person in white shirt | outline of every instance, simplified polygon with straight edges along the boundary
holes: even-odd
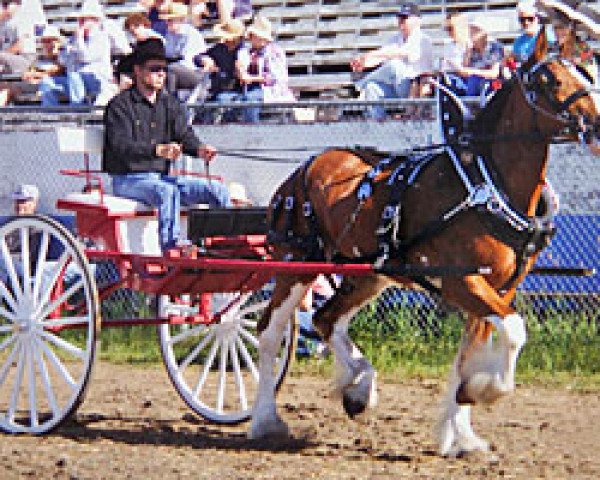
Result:
[[[433,69],[432,44],[431,39],[420,30],[421,22],[419,8],[415,3],[410,2],[402,5],[397,12],[399,34],[393,37],[389,43],[376,50],[361,55],[353,59],[350,64],[353,71],[360,72],[373,67],[380,66],[375,70],[369,73],[355,84],[356,88],[363,93],[364,99],[370,101],[375,101],[385,98],[407,98],[410,92],[411,81],[420,75]],[[369,107],[369,116],[379,120],[385,118],[385,110],[379,106]]]
[[[167,22],[167,31],[165,35],[165,46],[167,57],[173,59],[179,59],[175,62],[170,64],[167,81],[167,90],[173,94],[182,89],[187,90],[193,90],[198,84],[204,80],[204,74],[197,69],[194,63],[194,57],[206,51],[206,45],[201,34],[194,26],[187,22],[189,14],[189,9],[187,5],[175,2],[169,5],[168,11],[159,17]]]
[[[85,0],[78,15],[78,25],[69,44],[62,50],[59,58],[61,63],[66,69],[66,77],[45,77],[40,84],[41,99],[44,106],[55,106],[59,104],[61,95],[67,95],[71,105],[81,105],[90,103],[103,104],[107,102],[109,97],[117,92],[113,82],[113,75],[110,51],[110,41],[108,35],[101,27],[101,23],[104,16],[101,5],[95,0]]]
[[[7,0],[1,2],[0,9],[0,73],[9,73],[22,74],[28,69],[35,59],[36,55],[36,50],[33,23],[27,19],[23,13],[20,0]]]

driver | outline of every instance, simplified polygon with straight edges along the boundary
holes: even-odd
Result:
[[[163,252],[170,256],[189,255],[188,241],[180,240],[180,205],[203,203],[212,206],[227,206],[231,203],[226,185],[218,181],[169,175],[169,165],[183,153],[201,158],[206,162],[212,161],[216,155],[216,150],[213,146],[201,143],[188,123],[185,108],[179,101],[164,91],[166,78],[167,60],[163,43],[160,39],[151,38],[138,43],[132,55],[133,73],[133,86],[114,97],[107,106],[104,117],[105,136],[102,165],[104,171],[112,175],[113,194],[140,201],[157,208],[160,246]]]

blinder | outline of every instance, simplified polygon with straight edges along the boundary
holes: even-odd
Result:
[[[592,84],[593,80],[583,68],[570,62],[569,60],[559,57],[558,53],[552,52],[528,70],[521,71],[519,77],[523,86],[527,100],[533,108],[543,111],[546,115],[555,117],[566,126],[562,133],[576,135],[582,142],[590,143],[594,136],[599,133],[600,127],[592,118],[576,116],[568,110],[576,102],[582,98],[591,95],[590,88],[579,88],[561,102],[556,97],[556,93],[561,83],[549,67],[550,63],[557,60],[567,67],[573,68]],[[550,104],[553,111],[548,111],[542,108],[536,101],[540,95]]]

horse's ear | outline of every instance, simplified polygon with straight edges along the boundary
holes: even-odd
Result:
[[[576,41],[575,32],[571,29],[570,29],[567,37],[564,42],[560,47],[560,53],[561,57],[566,58],[572,58],[574,54]]]
[[[546,28],[547,27],[543,26],[538,34],[535,45],[534,51],[532,57],[535,63],[542,61],[546,57],[548,50],[549,43],[547,37],[546,32]]]

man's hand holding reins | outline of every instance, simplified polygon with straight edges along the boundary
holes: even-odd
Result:
[[[167,144],[157,144],[155,152],[158,157],[161,157],[172,161],[177,160],[180,156],[182,152],[182,148],[181,144],[172,142]]]

